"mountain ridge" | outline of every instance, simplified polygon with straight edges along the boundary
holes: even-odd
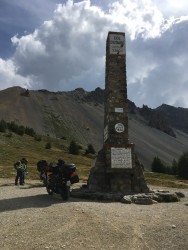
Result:
[[[44,134],[59,138],[64,137],[71,138],[84,145],[92,143],[97,151],[103,146],[103,127],[104,105],[104,90],[97,88],[93,91],[88,92],[81,88],[66,92],[64,91],[52,92],[44,89],[40,90],[28,90],[17,86],[0,91],[0,120],[3,119],[6,121],[14,121],[19,124],[33,128],[38,134]],[[153,158],[157,155],[166,165],[170,165],[173,159],[177,160],[180,155],[188,149],[188,109],[175,107],[163,104],[155,109],[151,109],[144,104],[142,108],[138,108],[132,101],[128,100],[129,110],[129,136],[130,142],[135,144],[135,151],[139,159],[146,169],[150,169]],[[176,122],[172,119],[176,116]]]

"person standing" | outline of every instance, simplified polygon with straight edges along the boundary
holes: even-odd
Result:
[[[27,170],[27,165],[28,161],[24,158],[22,158],[22,159],[14,164],[14,167],[16,170],[15,185],[18,185],[18,180],[20,185],[24,185],[25,174]]]

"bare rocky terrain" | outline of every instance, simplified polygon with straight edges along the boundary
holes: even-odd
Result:
[[[0,120],[13,121],[20,125],[31,127],[38,133],[52,136],[58,138],[64,137],[74,139],[79,143],[86,146],[90,143],[94,146],[96,151],[101,149],[103,142],[104,101],[104,91],[98,88],[95,91],[87,92],[82,89],[77,89],[73,91],[65,92],[50,92],[46,90],[37,90],[39,91],[30,90],[28,96],[25,96],[26,90],[19,87],[13,87],[0,91]],[[180,130],[181,126],[187,127],[188,117],[188,109],[168,107],[163,104],[161,108],[173,110],[164,117],[171,115],[171,121],[174,116],[173,126],[173,131],[176,136],[175,138],[155,128],[148,126],[147,122],[136,112],[129,113],[129,134],[130,142],[135,144],[135,151],[140,161],[144,166],[146,170],[150,170],[152,161],[157,155],[167,166],[171,166],[173,159],[177,159],[188,149],[188,133],[184,130]]]
[[[55,249],[69,249],[84,250],[88,249],[107,250],[111,249],[124,250],[186,250],[188,245],[188,190],[178,189],[166,189],[172,191],[181,191],[186,195],[179,202],[171,203],[160,203],[149,205],[124,204],[117,202],[99,202],[73,198],[64,203],[58,195],[49,196],[44,188],[39,181],[35,181],[27,180],[26,186],[13,186],[14,179],[0,179],[0,250],[27,249]],[[155,188],[162,189],[159,187],[150,187]]]

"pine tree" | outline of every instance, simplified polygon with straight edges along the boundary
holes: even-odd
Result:
[[[88,154],[95,154],[96,152],[92,144],[88,144],[88,147],[85,152],[86,156]]]
[[[186,153],[183,153],[180,157],[178,161],[178,176],[182,178],[188,179],[188,152],[184,152]]]
[[[177,175],[178,173],[178,164],[176,160],[174,159],[173,158],[172,165],[172,173],[173,175]]]
[[[165,167],[161,161],[158,157],[154,157],[152,164],[152,171],[154,172],[161,173],[165,173]]]

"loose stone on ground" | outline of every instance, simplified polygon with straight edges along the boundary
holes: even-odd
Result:
[[[124,195],[121,193],[116,193],[90,192],[85,186],[78,189],[73,189],[70,196],[74,197],[84,199],[103,201],[120,202],[125,204],[129,204],[133,203],[137,204],[150,205],[155,204],[159,202],[161,203],[164,202],[177,202],[181,200],[179,199],[185,197],[184,193],[178,192],[174,192],[174,193],[164,190],[152,190],[148,193],[134,194]]]

